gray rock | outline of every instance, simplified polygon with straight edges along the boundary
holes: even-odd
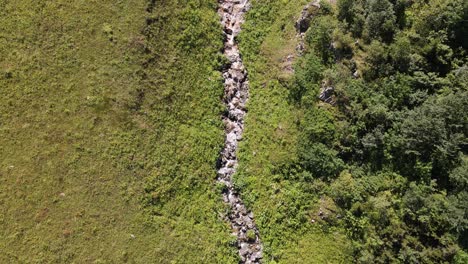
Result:
[[[260,251],[256,251],[258,252],[254,252],[251,256],[250,259],[253,261],[259,260],[263,258],[263,253]]]
[[[353,73],[353,77],[356,78],[356,79],[360,77],[360,74],[358,70],[357,70]]]
[[[323,86],[320,94],[318,98],[324,102],[332,104],[334,104],[333,100],[334,90],[335,90],[334,87],[330,86],[325,86],[324,88]]]
[[[241,245],[239,251],[240,255],[243,256],[247,255],[249,252],[249,245],[246,243],[241,243]]]
[[[238,163],[236,155],[239,141],[242,140],[244,118],[246,114],[245,108],[249,95],[248,77],[240,55],[238,46],[235,42],[237,36],[241,30],[241,26],[244,21],[244,15],[250,6],[249,0],[219,0],[219,12],[225,35],[224,54],[230,62],[224,69],[222,75],[224,79],[224,102],[227,108],[227,113],[223,118],[226,136],[224,148],[221,152],[220,162],[218,170],[218,181],[227,187],[227,191],[223,192],[223,200],[231,206],[231,211],[226,218],[231,223],[232,229],[237,238],[240,243],[239,248],[239,254],[243,263],[260,263],[259,258],[262,254],[261,242],[258,238],[254,241],[247,241],[246,234],[248,229],[254,230],[256,234],[258,234],[252,214],[248,212],[241,199],[234,189],[232,181],[232,175],[236,172],[236,168]]]
[[[318,9],[320,9],[320,1],[314,1],[305,6],[302,11],[300,18],[297,20],[295,25],[298,32],[302,33],[306,32],[309,27],[310,27],[310,23],[313,16]]]

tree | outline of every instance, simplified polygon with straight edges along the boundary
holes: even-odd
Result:
[[[362,32],[364,27],[366,16],[366,12],[365,8],[366,2],[365,0],[338,0],[338,18],[346,24],[348,29],[352,32],[355,37],[361,37]]]
[[[369,40],[376,39],[380,39],[386,42],[390,42],[393,38],[395,31],[396,18],[392,3],[387,0],[368,0],[367,9],[368,7],[368,13],[365,24],[365,31],[367,36]]]
[[[337,157],[337,152],[320,143],[316,143],[309,146],[302,146],[299,150],[299,154],[301,161],[302,167],[307,170],[313,173],[315,176],[327,179],[332,179],[336,177],[344,168],[344,162]]]

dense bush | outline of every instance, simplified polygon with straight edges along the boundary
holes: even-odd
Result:
[[[336,15],[328,15],[325,19],[335,19],[327,30],[322,24],[325,17],[316,19],[308,33],[308,53],[298,68],[291,90],[304,113],[300,121],[301,139],[299,143],[299,169],[329,182],[326,194],[334,200],[343,219],[330,224],[345,226],[354,242],[355,258],[359,263],[446,263],[466,260],[467,238],[467,157],[468,113],[466,33],[467,1],[439,1],[361,0],[357,1],[339,0]],[[322,107],[323,103],[314,103],[321,82],[335,87],[336,107]],[[333,42],[333,47],[326,43]]]

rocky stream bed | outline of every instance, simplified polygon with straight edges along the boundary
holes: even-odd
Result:
[[[223,117],[225,128],[226,137],[224,146],[219,161],[217,181],[225,185],[223,196],[224,201],[230,205],[230,211],[226,218],[230,223],[233,230],[233,235],[237,236],[237,243],[239,254],[241,258],[241,263],[261,263],[263,256],[263,247],[260,239],[259,232],[255,224],[253,213],[246,208],[239,194],[233,186],[232,177],[235,173],[238,165],[237,152],[239,140],[241,141],[244,128],[244,120],[246,113],[245,107],[249,96],[249,85],[247,76],[247,72],[244,66],[236,40],[236,36],[240,33],[242,25],[244,21],[244,16],[250,6],[249,0],[219,0],[219,7],[218,11],[220,15],[225,37],[224,44],[224,53],[229,61],[223,72],[224,86],[225,91],[223,100],[227,108],[227,112]]]

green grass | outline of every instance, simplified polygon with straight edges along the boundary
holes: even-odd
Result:
[[[250,94],[244,139],[240,146],[240,167],[235,182],[249,208],[253,209],[266,251],[266,263],[349,263],[350,243],[341,229],[324,231],[310,221],[317,212],[320,191],[298,181],[294,177],[294,172],[287,167],[297,161],[298,122],[301,120],[302,112],[289,102],[288,82],[292,76],[282,71],[282,61],[288,54],[294,54],[295,40],[294,24],[307,1],[252,1],[253,5],[248,14],[244,29],[239,38],[241,49],[249,74]]]
[[[222,37],[215,1],[155,1],[139,0],[128,3],[124,1],[10,1],[0,0],[0,87],[3,95],[0,101],[0,251],[0,263],[236,263],[238,259],[228,224],[220,217],[227,209],[215,184],[215,164],[223,143],[223,129],[220,117],[223,88],[220,76]],[[319,194],[290,177],[284,167],[297,160],[297,122],[303,115],[288,100],[287,83],[292,74],[281,71],[283,57],[294,52],[295,42],[294,21],[307,1],[256,0],[248,15],[244,31],[240,37],[242,52],[249,72],[251,90],[245,136],[240,149],[240,168],[235,180],[248,206],[253,209],[266,249],[266,262],[295,263],[346,263],[349,243],[340,230],[323,230],[309,221],[317,211]]]
[[[221,61],[219,51],[222,44],[215,1],[189,1],[182,9],[176,1],[157,2],[149,14],[146,10],[150,1],[25,1],[0,1],[0,84],[2,96],[0,104],[0,263],[220,263],[234,263],[237,258],[234,248],[230,246],[230,229],[218,215],[225,210],[214,183],[216,159],[223,142],[222,126],[220,121],[222,86],[218,70]],[[197,31],[189,27],[195,23],[200,26]]]

